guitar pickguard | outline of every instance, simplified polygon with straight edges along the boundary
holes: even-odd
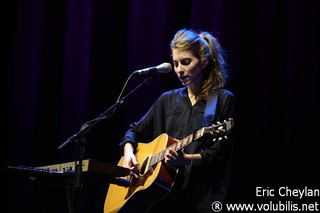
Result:
[[[153,167],[150,167],[144,175],[140,175],[137,177],[132,177],[131,183],[128,189],[128,191],[125,197],[125,199],[127,199],[135,192],[138,187],[143,186],[148,178],[152,175],[154,170]]]

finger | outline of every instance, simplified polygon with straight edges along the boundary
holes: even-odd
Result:
[[[171,152],[168,158],[171,160],[176,160],[178,158],[178,154],[175,152]]]
[[[138,178],[138,175],[134,172],[130,172],[130,175],[136,177],[134,178]]]
[[[168,163],[169,159],[167,158],[165,158],[164,162],[165,164],[169,164],[169,161]]]
[[[173,156],[171,154],[167,154],[166,157],[167,162],[173,159]]]
[[[178,156],[178,153],[174,150],[170,149],[169,151],[170,155],[174,157]]]
[[[171,157],[171,155],[168,151],[165,155],[165,158],[170,159]]]

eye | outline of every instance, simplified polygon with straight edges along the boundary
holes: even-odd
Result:
[[[173,63],[174,67],[178,67],[179,65],[179,63],[184,66],[188,66],[192,61],[192,59],[190,58],[185,58],[183,59],[179,60],[181,61],[173,61]]]
[[[181,64],[184,65],[189,65],[191,63],[191,59],[190,58],[186,58],[186,59],[181,60]]]

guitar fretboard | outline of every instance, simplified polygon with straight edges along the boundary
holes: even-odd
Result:
[[[152,166],[156,164],[165,158],[165,153],[169,150],[171,149],[177,151],[181,150],[183,148],[192,142],[202,137],[204,134],[205,127],[202,128],[187,136],[180,140],[176,140],[178,141],[167,147],[163,150],[151,157],[150,166]]]

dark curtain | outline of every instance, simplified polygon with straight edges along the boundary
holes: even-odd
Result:
[[[319,33],[319,0],[270,1],[264,0],[253,1],[197,0],[157,0],[153,1],[139,0],[124,1],[78,0],[61,1],[51,0],[13,0],[1,2],[1,50],[0,67],[2,71],[1,83],[2,117],[4,122],[2,126],[1,163],[2,168],[19,165],[36,167],[73,161],[78,155],[77,143],[72,141],[61,150],[57,148],[80,130],[82,125],[116,106],[113,114],[95,124],[85,135],[85,159],[93,158],[116,165],[120,157],[118,143],[130,123],[142,116],[160,94],[167,90],[181,86],[173,72],[154,75],[149,84],[143,84],[146,76],[132,76],[125,88],[122,97],[130,93],[120,106],[116,102],[129,76],[133,71],[171,61],[169,43],[176,31],[181,28],[192,28],[210,31],[219,39],[227,54],[227,60],[230,66],[230,80],[227,86],[238,98],[237,141],[234,154],[233,172],[231,184],[230,202],[260,202],[269,196],[257,197],[255,188],[276,189],[286,186],[292,189],[320,189],[318,166],[319,159],[318,144],[320,80],[319,60],[320,56]],[[1,176],[2,212],[49,212],[66,211],[64,190],[45,189],[30,186],[19,178],[3,172]],[[89,198],[94,200],[91,209],[101,209],[104,197],[95,199],[95,191]],[[304,198],[307,204],[311,198]],[[38,198],[43,202],[39,205]]]

